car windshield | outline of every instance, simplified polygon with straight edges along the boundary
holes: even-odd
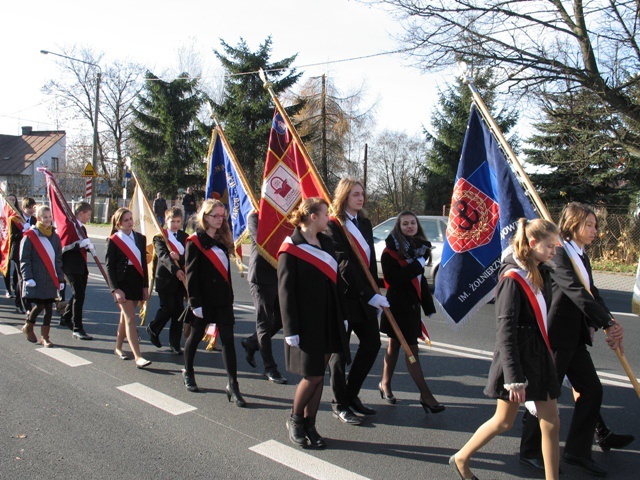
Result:
[[[418,218],[428,240],[439,242],[443,242],[442,230],[439,226],[439,220],[431,218]],[[392,230],[395,224],[396,219],[395,217],[387,220],[373,229],[373,233],[374,241],[378,241],[385,240]]]

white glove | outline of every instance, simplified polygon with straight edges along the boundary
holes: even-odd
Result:
[[[389,307],[390,305],[387,299],[382,295],[378,294],[374,294],[374,295],[368,302],[369,305],[375,308],[377,308],[381,310],[383,307]]]
[[[59,291],[63,291],[64,290],[66,285],[64,284],[66,283],[60,283]]]
[[[23,228],[22,231],[22,233],[24,233],[28,231],[31,227],[32,226],[28,223],[26,223]]]
[[[88,250],[88,247],[91,243],[90,239],[88,238],[84,238],[86,239],[81,240],[79,244],[80,248],[87,248]]]
[[[288,345],[292,347],[298,347],[299,349],[299,335],[292,335],[294,336],[289,336],[285,337],[285,340]]]
[[[25,284],[29,287],[34,287],[36,286],[36,282],[32,279],[29,279],[25,281]]]
[[[426,259],[423,257],[418,258],[417,260],[421,265],[424,269],[426,263]]]
[[[203,318],[203,312],[202,307],[197,307],[199,308],[192,309],[194,315],[199,318]]]
[[[344,320],[345,331],[346,329],[347,333],[349,328],[348,320]]]

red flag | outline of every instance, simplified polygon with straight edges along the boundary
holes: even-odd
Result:
[[[303,150],[304,146],[300,145],[293,134],[289,130],[285,121],[276,107],[270,133],[259,210],[259,218],[256,242],[260,252],[272,265],[277,266],[276,255],[284,239],[293,232],[293,227],[287,219],[289,215],[298,205],[301,200],[311,197],[326,197],[324,186],[313,173],[314,169]]]
[[[50,200],[53,219],[54,224],[56,228],[56,232],[60,238],[63,253],[75,247],[81,240],[75,218],[66,200],[60,191],[53,175],[49,170],[38,168],[44,174],[47,184],[48,196]]]
[[[9,269],[10,262],[11,234],[11,227],[12,218],[16,219],[15,221],[21,222],[22,220],[14,208],[5,197],[3,194],[0,194],[0,270],[5,277]]]

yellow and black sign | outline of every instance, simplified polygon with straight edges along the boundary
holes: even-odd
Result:
[[[92,164],[88,162],[84,169],[82,175],[82,177],[90,177],[95,178],[98,176]]]

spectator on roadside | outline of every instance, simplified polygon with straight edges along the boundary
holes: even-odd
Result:
[[[193,195],[191,187],[187,187],[186,192],[183,197],[182,201],[182,205],[184,210],[184,220],[183,229],[185,229],[189,220],[191,216],[195,214],[197,210],[197,206],[195,196]]]
[[[165,213],[168,207],[166,201],[162,196],[161,192],[158,192],[156,197],[153,203],[153,210],[156,217],[161,227],[164,227],[165,219]]]

